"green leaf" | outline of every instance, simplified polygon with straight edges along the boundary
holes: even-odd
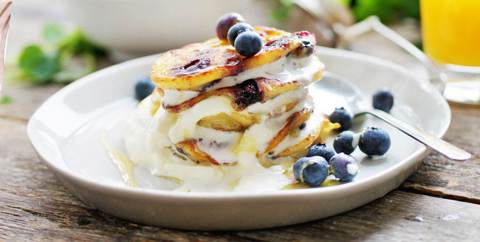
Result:
[[[278,3],[279,3],[278,7],[273,10],[272,13],[272,19],[278,22],[283,22],[287,20],[289,16],[289,14],[294,5],[294,1],[292,0],[279,0]]]
[[[352,1],[353,5],[353,12],[356,20],[360,21],[372,15],[378,16],[383,22],[388,23],[407,17],[419,19],[419,0],[355,0],[357,1]]]
[[[53,80],[54,74],[60,70],[60,64],[57,55],[48,55],[44,53],[40,46],[36,45],[30,45],[25,47],[21,53],[18,60],[18,66],[23,76],[24,76],[31,80],[35,84],[42,84],[47,83]]]
[[[74,55],[84,53],[90,53],[98,57],[105,57],[108,55],[108,51],[104,48],[90,40],[85,36],[81,30],[75,30],[63,40],[60,44],[58,48],[60,52],[68,52]]]
[[[347,6],[347,7],[351,5],[354,0],[336,0],[345,6]]]
[[[9,96],[3,96],[1,97],[0,98],[0,105],[5,105],[13,103],[13,98]]]
[[[54,81],[60,83],[67,83],[73,81],[82,77],[96,70],[97,66],[96,57],[91,53],[83,53],[75,56],[71,55],[65,55],[61,57],[62,67],[60,71],[54,76]]]
[[[66,35],[62,28],[62,27],[57,24],[47,24],[43,27],[43,31],[42,34],[44,39],[49,43],[56,46],[57,45],[64,39],[65,39]]]
[[[90,40],[78,29],[66,35],[61,26],[54,24],[46,24],[43,30],[43,36],[48,44],[47,46],[31,45],[27,46],[23,49],[18,58],[16,71],[11,73],[15,80],[27,80],[31,84],[42,84],[52,82],[70,82],[90,73],[97,69],[97,59],[108,57],[108,50]]]

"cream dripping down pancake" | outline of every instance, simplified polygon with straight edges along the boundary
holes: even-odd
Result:
[[[260,52],[250,58],[242,57],[226,41],[215,38],[202,43],[193,44],[162,54],[153,66],[151,77],[157,88],[151,95],[140,103],[136,112],[131,119],[125,137],[125,143],[129,157],[135,164],[149,169],[153,175],[176,178],[179,182],[177,190],[188,191],[214,191],[277,190],[292,182],[290,165],[315,142],[320,142],[339,125],[330,123],[325,115],[316,111],[308,91],[308,85],[320,79],[324,70],[324,65],[313,53],[316,38],[310,33],[305,31],[292,33],[265,27],[254,27],[263,39],[263,46]]]

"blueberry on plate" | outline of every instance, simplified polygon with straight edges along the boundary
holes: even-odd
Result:
[[[334,176],[343,182],[349,182],[353,180],[353,179],[357,174],[359,169],[358,164],[355,158],[349,155],[342,153],[334,155],[330,162],[330,168]]]
[[[300,182],[304,183],[311,187],[318,187],[325,181],[329,174],[329,166],[327,162],[323,157],[317,156],[311,157],[303,157],[296,161],[293,167],[294,175],[296,180]]]
[[[236,39],[235,42],[234,46],[237,52],[241,55],[246,57],[250,57],[255,55],[257,53],[262,49],[263,42],[261,37],[260,36],[260,35],[255,32],[251,31],[247,31],[239,34]]]
[[[389,113],[393,106],[394,102],[394,98],[392,93],[388,90],[384,89],[385,90],[380,90],[376,92],[373,96],[372,100],[372,104],[375,109],[378,109],[383,111]]]
[[[234,25],[228,30],[227,37],[230,44],[230,45],[235,46],[235,42],[239,34],[240,34],[244,32],[249,32],[253,31],[253,27],[250,25],[246,23],[238,23]]]
[[[312,146],[311,146],[308,151],[306,156],[309,157],[316,156],[320,156],[324,158],[327,162],[330,161],[331,157],[335,155],[336,154],[334,149],[330,147],[328,147],[324,144],[317,144]]]
[[[341,125],[340,130],[341,131],[347,130],[350,129],[352,121],[352,115],[343,107],[339,107],[341,108],[335,108],[335,110],[330,114],[329,119],[332,123],[338,123]]]
[[[246,21],[243,18],[240,14],[236,13],[228,13],[220,17],[220,18],[217,23],[216,30],[216,34],[219,39],[225,40],[227,39],[227,35],[230,28],[237,23]]]
[[[337,136],[334,140],[333,146],[336,152],[339,153],[351,154],[356,148],[358,144],[359,135],[351,131],[344,131],[337,135]]]
[[[149,77],[147,77],[139,81],[135,84],[134,91],[135,92],[134,95],[136,100],[140,101],[144,99],[152,93],[155,87],[153,83],[151,81]]]
[[[362,152],[369,156],[380,156],[385,154],[388,150],[390,148],[391,142],[389,134],[384,130],[380,128],[373,127],[369,127],[360,135],[359,142],[359,147]]]

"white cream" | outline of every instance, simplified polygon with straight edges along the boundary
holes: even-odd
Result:
[[[298,134],[299,135],[293,136],[289,135],[285,137],[286,138],[279,143],[278,145],[273,151],[274,154],[277,154],[290,147],[299,143],[303,140],[309,135],[313,133],[317,132],[317,130],[321,125],[323,121],[323,117],[314,112],[307,121],[304,129],[300,130]]]
[[[212,96],[179,113],[171,113],[160,107],[153,117],[150,116],[152,101],[148,100],[138,107],[137,113],[131,118],[125,138],[125,144],[128,155],[133,162],[150,170],[153,175],[164,177],[172,177],[180,181],[176,189],[180,191],[255,191],[259,192],[280,189],[292,181],[284,175],[285,169],[279,165],[266,168],[261,165],[256,156],[258,152],[262,153],[272,139],[284,125],[289,116],[295,112],[302,110],[306,105],[311,105],[308,95],[308,89],[303,87],[282,94],[263,103],[256,103],[246,108],[243,112],[255,114],[259,117],[259,121],[242,132],[230,132],[211,129],[198,126],[198,121],[205,117],[223,113],[230,114],[236,111],[232,108],[230,99],[222,96]],[[227,77],[211,87],[212,89],[235,85],[251,78],[263,77],[286,81],[297,80],[307,85],[318,70],[323,69],[322,64],[315,56],[297,59],[284,57],[274,62],[261,67],[245,71],[236,76]],[[196,140],[199,149],[221,163],[237,162],[233,165],[222,166],[214,165],[196,164],[175,152],[175,144],[190,139]],[[321,115],[313,115],[306,123],[306,128],[299,132],[298,136],[293,137],[287,136],[277,147],[274,151],[279,152],[286,148],[299,142],[321,124]],[[178,104],[196,96],[199,92],[189,91],[164,90],[162,103],[168,105]],[[286,105],[295,101],[299,102],[290,110],[286,112]]]
[[[301,86],[306,86],[311,82],[317,80],[313,80],[313,76],[320,70],[324,68],[323,62],[322,64],[316,56],[313,55],[303,58],[283,57],[278,60],[268,64],[255,68],[244,71],[237,75],[223,78],[222,80],[206,89],[208,90],[212,90],[224,87],[234,86],[247,80],[262,77],[272,79],[274,79],[285,82],[295,80],[301,83]],[[180,104],[199,95],[199,91],[182,90],[182,91],[174,89],[164,89],[163,103],[167,106],[171,106]]]
[[[270,79],[274,79],[285,82],[295,80],[303,84],[302,86],[306,86],[313,81],[313,77],[319,70],[323,70],[324,64],[314,55],[302,58],[283,57],[271,63],[255,68],[244,71],[237,75],[223,78],[221,81],[211,86],[208,90],[231,86],[241,83],[246,80],[262,77]]]
[[[233,163],[237,161],[237,157],[234,151],[235,146],[238,142],[241,137],[242,133],[238,132],[221,131],[202,127],[197,127],[194,137],[197,141],[198,148],[213,158],[221,163]]]
[[[262,121],[251,126],[243,135],[237,132],[226,132],[200,127],[195,125],[192,138],[196,139],[203,138],[199,144],[199,148],[217,160],[225,162],[233,160],[237,161],[236,165],[225,166],[207,165],[199,165],[190,161],[179,158],[172,150],[173,142],[165,143],[169,138],[167,130],[172,129],[178,122],[180,115],[164,112],[160,109],[154,117],[149,116],[149,103],[138,109],[136,115],[131,119],[125,140],[128,155],[133,162],[150,170],[153,175],[163,177],[172,177],[181,181],[175,190],[182,191],[206,191],[210,192],[231,191],[239,192],[244,191],[257,191],[255,192],[278,190],[292,182],[283,174],[284,170],[281,166],[273,166],[269,168],[265,168],[260,165],[256,157],[257,149],[263,149],[283,125],[288,116],[302,108],[302,105],[298,105],[288,112],[269,118],[269,114],[264,114]],[[210,139],[225,145],[218,149],[206,145]],[[235,146],[243,141],[251,144]],[[199,118],[191,116],[194,120]],[[260,148],[255,144],[260,144]]]
[[[302,88],[295,90],[284,93],[278,96],[263,103],[258,102],[247,107],[245,111],[252,113],[280,113],[285,111],[286,105],[299,100],[304,99],[308,92],[308,88]]]
[[[196,104],[192,107],[178,114],[178,118],[174,125],[170,129],[168,133],[170,140],[174,144],[194,137],[198,121],[205,117],[215,115],[223,112],[224,113],[228,114],[234,111],[228,98],[221,96],[215,96],[204,100]]]
[[[263,153],[267,147],[268,143],[272,140],[285,124],[286,120],[294,113],[304,108],[304,102],[298,104],[292,109],[277,116],[272,117],[264,116],[264,119],[250,127],[244,133],[243,139],[242,141],[245,142],[244,140],[248,140],[248,142],[254,142],[256,146],[257,150]]]
[[[200,92],[196,91],[185,90],[181,91],[174,89],[165,89],[164,91],[164,95],[162,99],[163,103],[168,106],[171,106],[183,103],[184,102],[199,95]]]

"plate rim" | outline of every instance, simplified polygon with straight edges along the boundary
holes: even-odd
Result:
[[[67,168],[61,167],[46,159],[32,137],[35,131],[33,127],[38,113],[47,106],[51,102],[75,89],[76,87],[95,80],[100,76],[133,65],[142,65],[145,61],[156,58],[159,54],[153,54],[117,64],[87,75],[64,87],[45,100],[37,109],[30,118],[27,127],[27,136],[34,149],[44,163],[55,172],[73,181],[91,189],[109,193],[114,193],[124,195],[133,195],[145,198],[182,199],[220,200],[229,200],[269,198],[287,198],[301,196],[318,196],[327,195],[333,193],[343,193],[347,194],[352,191],[367,187],[372,183],[374,184],[386,179],[388,180],[403,168],[407,168],[410,164],[418,161],[426,157],[431,152],[423,145],[416,151],[387,169],[368,178],[361,181],[343,184],[340,186],[332,186],[315,188],[269,191],[260,193],[256,192],[188,192],[160,190],[122,186],[118,186],[110,184],[100,183],[76,173]],[[443,137],[448,130],[451,120],[451,110],[447,102],[439,92],[426,80],[415,76],[405,68],[388,60],[356,52],[324,47],[319,47],[320,52],[328,52],[335,55],[350,58],[358,58],[370,62],[386,66],[411,77],[415,80],[419,82],[418,85],[437,99],[445,109],[447,116],[443,126],[435,136],[439,137]],[[62,157],[62,162],[66,161]]]

